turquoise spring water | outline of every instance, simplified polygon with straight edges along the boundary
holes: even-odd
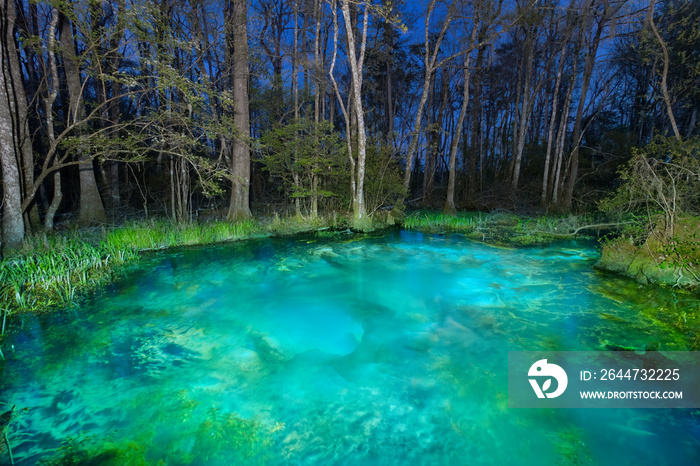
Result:
[[[544,247],[510,250],[469,241],[458,235],[445,237],[398,231],[384,236],[327,240],[310,237],[260,240],[156,254],[144,259],[124,277],[72,312],[30,320],[2,344],[7,360],[0,368],[0,412],[18,405],[8,433],[17,465],[26,465],[54,457],[56,464],[213,464],[356,464],[369,465],[516,464],[697,465],[700,457],[700,412],[690,410],[520,410],[507,408],[507,350],[605,350],[607,345],[641,346],[657,341],[664,350],[687,350],[686,338],[661,321],[656,311],[668,314],[698,307],[697,300],[595,271],[596,250],[591,243],[570,242]],[[0,463],[9,459],[2,451]]]

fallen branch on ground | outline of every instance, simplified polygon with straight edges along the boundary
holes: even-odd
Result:
[[[604,227],[617,226],[635,223],[632,221],[628,222],[616,223],[610,223],[594,224],[582,226],[577,228],[571,232],[567,233],[559,233],[551,232],[540,230],[532,230],[531,233],[541,233],[554,236],[575,236],[579,231],[587,229],[598,228]]]

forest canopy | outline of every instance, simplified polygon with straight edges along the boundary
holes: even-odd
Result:
[[[423,2],[335,0],[165,0],[67,1],[1,0],[0,144],[3,248],[15,248],[28,232],[53,228],[57,222],[70,221],[83,225],[117,223],[128,217],[159,215],[184,223],[207,214],[236,220],[272,212],[314,217],[326,212],[350,212],[360,228],[380,209],[404,208],[541,210],[567,212],[593,209],[617,187],[629,195],[636,169],[674,167],[645,163],[671,147],[697,148],[700,93],[700,1],[530,0],[427,0]],[[687,166],[697,166],[697,150],[682,152]],[[697,169],[671,176],[688,186]]]

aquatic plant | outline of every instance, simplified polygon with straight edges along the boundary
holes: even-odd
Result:
[[[81,437],[68,437],[63,441],[61,446],[52,457],[40,460],[39,464],[43,466],[62,466],[77,465],[84,466],[88,465],[113,466],[131,465],[138,466],[163,465],[163,461],[154,462],[146,459],[146,445],[130,440],[119,442],[114,442],[108,439],[103,439],[93,436],[83,436]]]
[[[197,464],[205,463],[210,464],[264,464],[270,453],[269,449],[272,443],[271,433],[257,418],[249,419],[240,418],[236,413],[223,413],[217,409],[213,408],[208,411],[207,418],[199,426],[194,436],[195,440],[193,449],[194,455],[193,462]],[[280,430],[277,425],[272,431]]]
[[[15,406],[12,406],[12,408],[1,415],[0,416],[0,432],[4,438],[11,464],[14,464],[14,461],[11,446],[7,434],[7,428],[12,419],[15,410]]]
[[[552,439],[555,450],[560,456],[562,464],[571,465],[579,465],[594,464],[592,456],[583,439],[583,431],[575,427],[571,427],[557,433]]]

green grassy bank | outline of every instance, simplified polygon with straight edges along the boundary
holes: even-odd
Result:
[[[483,213],[479,212],[464,212],[452,215],[431,211],[419,211],[408,214],[403,223],[405,228],[427,231],[436,233],[455,232],[462,233],[473,239],[503,246],[524,246],[538,244],[544,244],[559,240],[585,235],[598,235],[602,229],[608,228],[610,224],[602,222],[593,215],[568,215],[522,216],[504,212]]]

